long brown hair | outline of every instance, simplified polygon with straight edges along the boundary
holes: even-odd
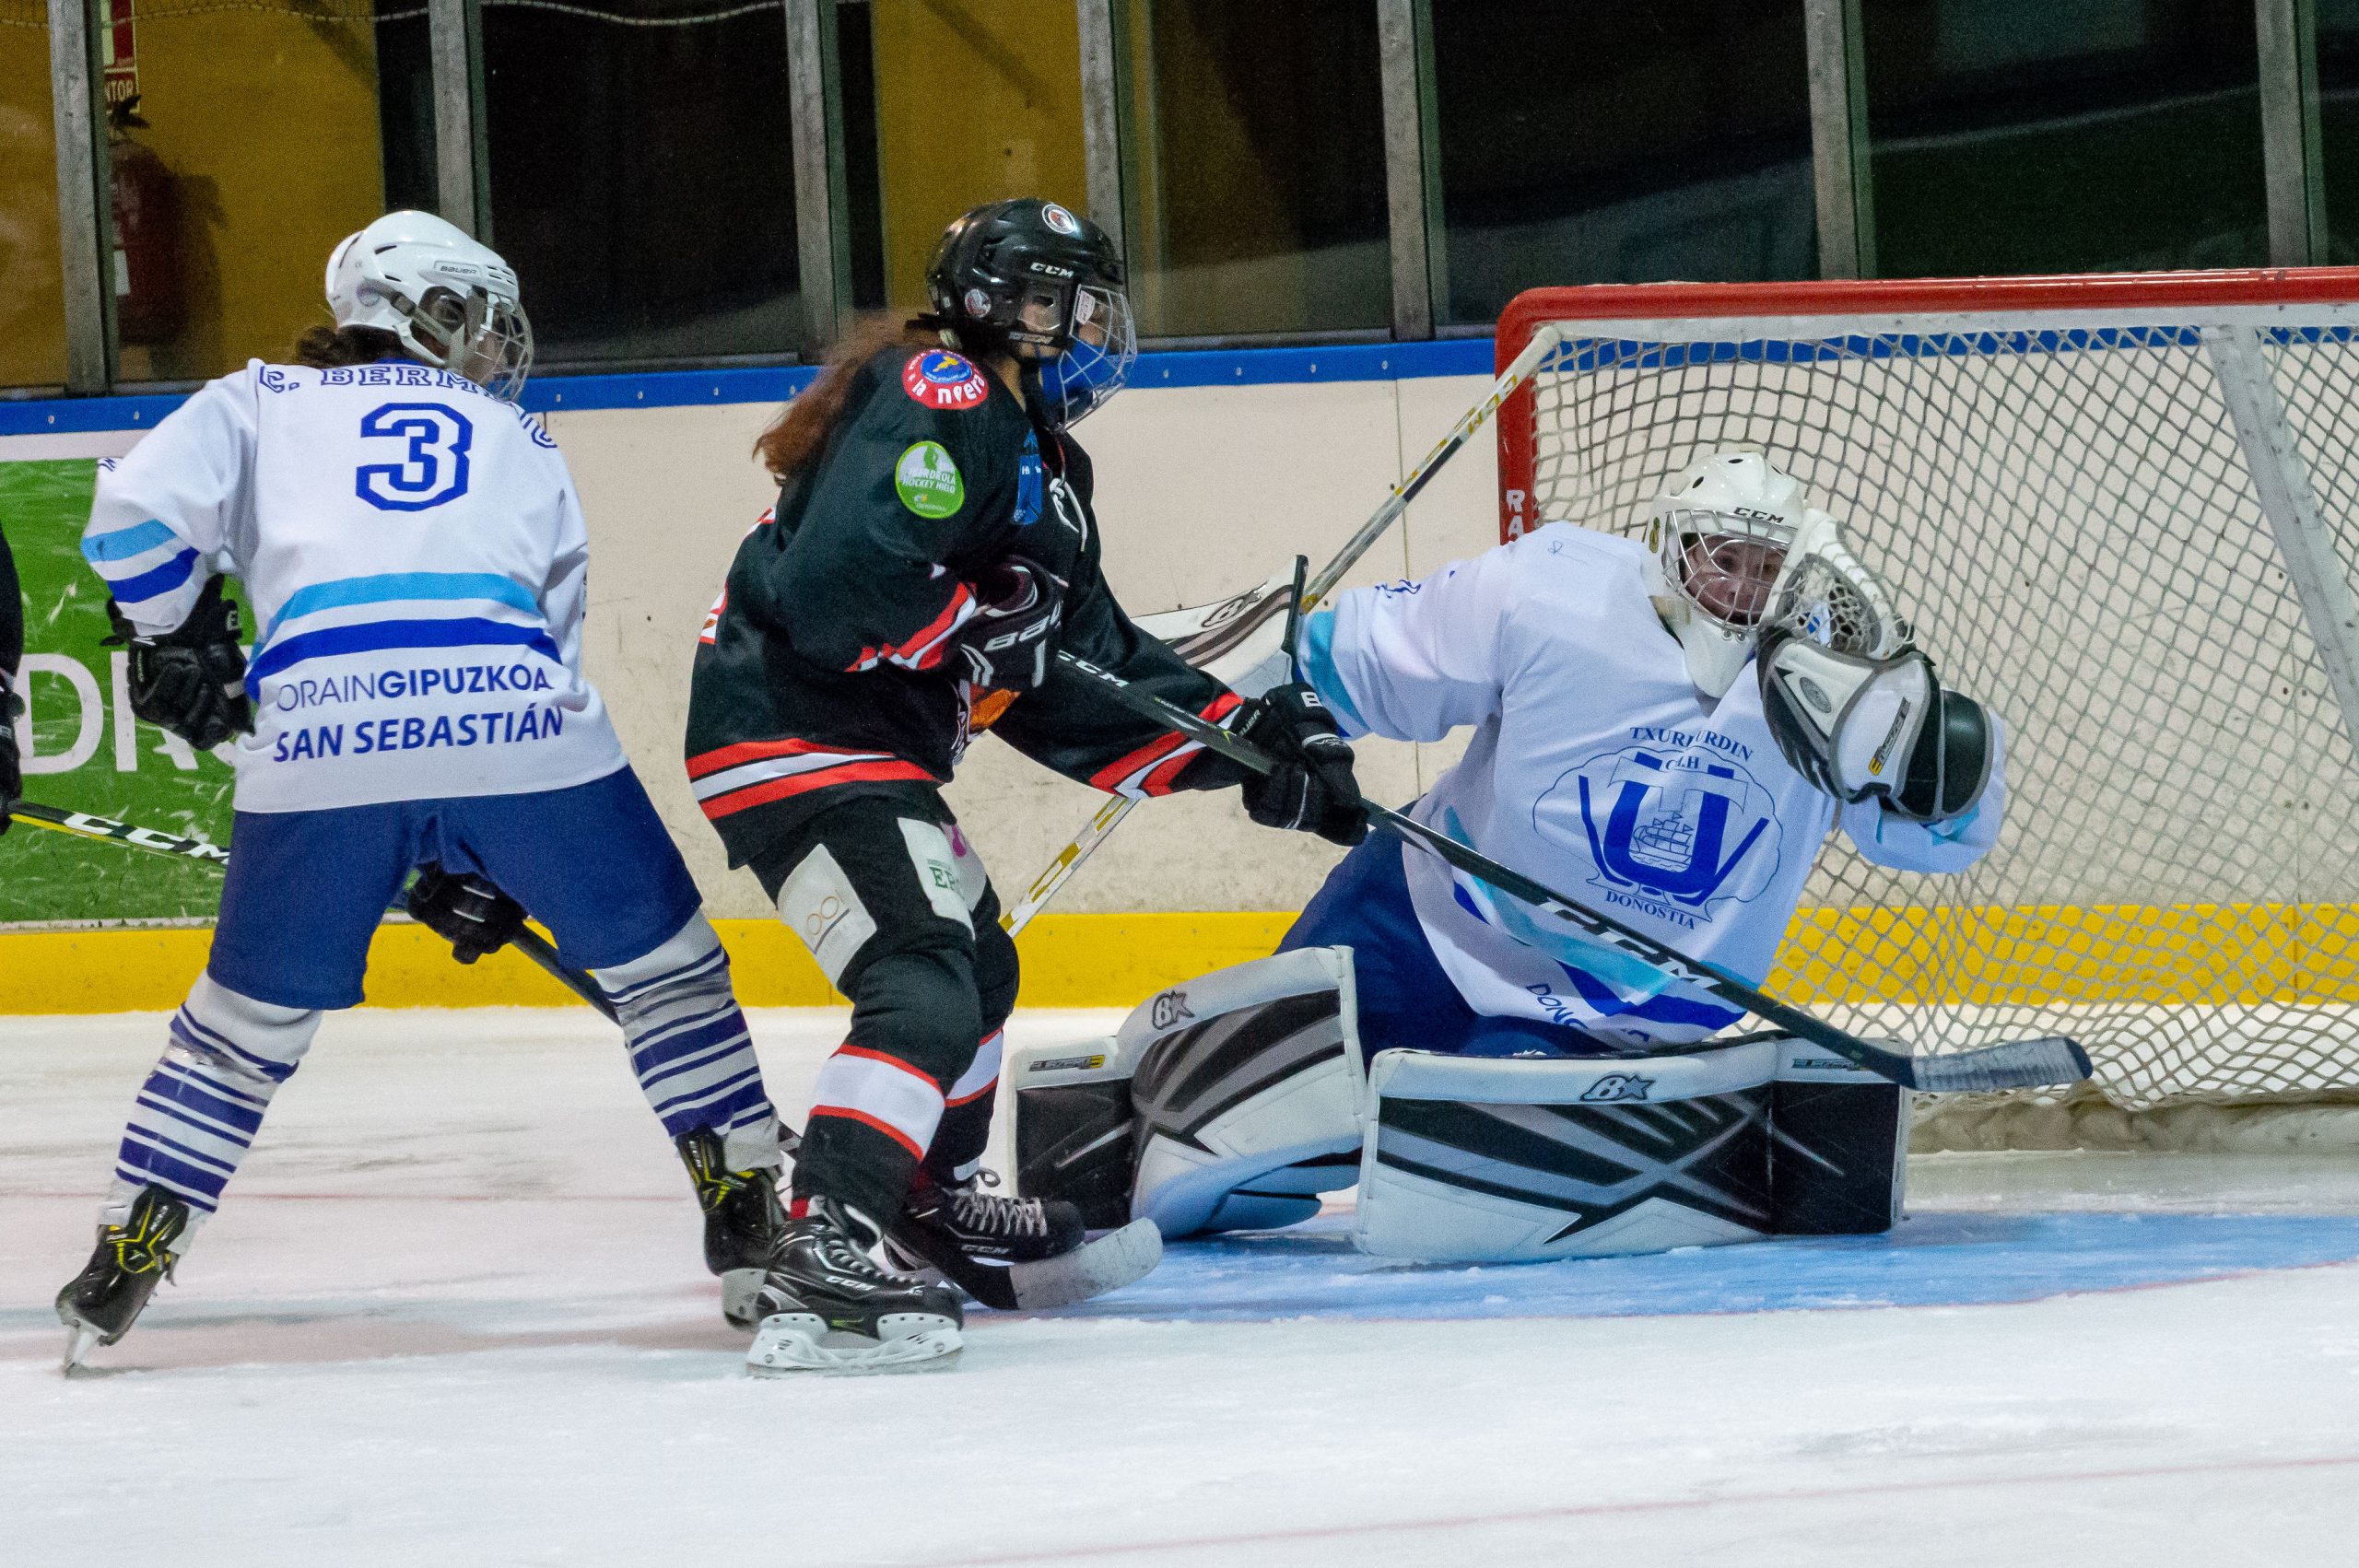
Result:
[[[373,363],[388,357],[406,357],[408,353],[399,338],[387,330],[359,325],[334,327],[315,325],[301,332],[292,350],[293,363],[323,369]]]
[[[940,346],[940,334],[898,316],[880,314],[858,320],[836,345],[818,380],[786,404],[755,444],[755,451],[773,478],[781,482],[816,455],[840,417],[851,381],[862,366],[881,350],[898,344],[915,348]]]

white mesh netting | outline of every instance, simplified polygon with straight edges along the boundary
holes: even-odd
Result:
[[[1892,321],[1561,324],[1570,335],[1533,379],[1532,452],[1530,516],[1623,532],[1683,465],[1720,447],[1751,446],[1795,474],[1892,585],[1947,684],[1981,697],[2005,722],[2011,801],[2000,848],[1966,875],[1935,879],[1868,865],[1837,837],[1823,858],[1770,987],[1863,1033],[1948,1051],[2031,1034],[2070,1033],[2088,1046],[2110,1108],[2315,1094],[2359,1084],[2359,762],[2336,690],[2254,474],[2256,461],[2314,488],[2312,554],[2345,581],[2359,560],[2359,352],[2337,307],[2261,317],[2250,310],[2185,310],[2137,322],[1946,316],[1895,333]],[[2225,352],[2272,387],[2295,461],[2248,456],[2221,373]]]

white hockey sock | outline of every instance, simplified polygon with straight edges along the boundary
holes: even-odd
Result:
[[[729,960],[708,919],[699,912],[672,938],[639,960],[596,971],[594,977],[617,1010],[639,1082],[669,1136],[675,1138],[702,1128],[718,1131],[724,1141],[724,1159],[732,1170],[781,1164],[776,1117],[764,1088],[749,1034],[731,986]]]

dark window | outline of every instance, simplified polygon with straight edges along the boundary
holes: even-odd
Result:
[[[1614,281],[1777,279],[1816,275],[1805,41],[1801,0],[1692,0],[1677,5],[1566,4],[1563,0],[1440,0],[1432,9],[1445,237],[1439,312],[1446,322],[1489,322],[1514,294],[1532,287]]]
[[[1121,0],[1115,8],[1122,37],[1126,246],[1142,332],[1162,337],[1381,328],[1391,319],[1376,6],[1367,0]]]
[[[40,24],[40,10],[0,18],[0,387],[56,387],[66,376],[64,287],[58,235],[59,216],[48,34]]]
[[[2359,263],[2359,0],[2316,0],[2318,97],[2325,214],[2328,231],[2328,262],[2341,266]]]
[[[594,0],[595,8],[648,26],[487,0],[482,17],[487,107],[492,242],[518,271],[543,364],[787,355],[803,342],[783,5],[745,11],[719,0]]]
[[[1860,0],[1868,84],[1876,272],[1887,277],[2259,265],[2268,247],[2252,0]]]

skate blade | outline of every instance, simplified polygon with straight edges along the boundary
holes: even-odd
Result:
[[[1162,1234],[1152,1220],[1142,1218],[1056,1258],[1010,1265],[1006,1271],[1017,1308],[1043,1310],[1077,1303],[1126,1286],[1144,1277],[1158,1265],[1162,1255]]]
[[[757,1378],[815,1373],[824,1375],[861,1375],[946,1370],[956,1363],[963,1347],[962,1330],[951,1319],[933,1314],[897,1314],[882,1318],[878,1339],[830,1328],[814,1313],[776,1314],[763,1320],[746,1357],[746,1372]]]
[[[86,1374],[93,1370],[87,1365],[88,1353],[100,1344],[102,1338],[100,1330],[86,1324],[72,1323],[67,1325],[68,1338],[61,1369],[62,1373],[69,1377]]]

